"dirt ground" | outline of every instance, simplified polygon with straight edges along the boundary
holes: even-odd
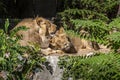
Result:
[[[72,56],[90,56],[100,52],[101,53],[105,53],[105,54],[110,52],[110,49],[105,47],[106,46],[101,45],[99,50],[94,50],[82,49],[78,49],[80,50],[76,53],[69,53],[59,54],[55,53],[57,54],[51,54],[52,57],[52,55],[61,56],[67,55]]]
[[[50,54],[52,57],[52,55],[59,56],[69,55],[70,56],[90,56],[100,52],[101,53],[105,53],[106,54],[110,52],[110,49],[106,48],[101,48],[101,49],[94,51],[96,50],[91,50],[81,49],[76,53],[69,53],[59,54],[55,53],[57,54]]]

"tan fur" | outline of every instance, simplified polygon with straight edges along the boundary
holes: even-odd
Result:
[[[71,39],[71,43],[72,42],[74,46],[77,51],[84,49],[85,50],[99,50],[100,49],[99,45],[95,42],[90,41],[85,39],[82,39],[78,37],[72,37]]]
[[[73,37],[72,36],[71,41],[77,50],[78,51],[80,49],[91,49],[92,50],[93,49],[92,44],[90,41],[83,39],[78,38],[80,37]]]
[[[80,49],[90,49],[99,50],[100,48],[97,42],[87,40],[78,38],[76,38],[76,41],[78,41],[79,41],[80,45],[81,43]],[[80,34],[83,36],[90,36],[90,33],[89,32],[84,29],[86,28],[81,28],[80,30]],[[74,40],[75,44],[76,42]],[[77,42],[77,44],[79,43]],[[78,39],[79,39],[80,40],[78,40]]]
[[[62,26],[55,34],[54,38],[53,36],[52,39],[50,41],[50,47],[53,49],[57,50],[61,50],[67,53],[76,53],[76,51],[68,36],[67,35],[64,30]]]
[[[34,19],[25,19],[23,20],[14,27],[16,28],[22,26],[26,26],[28,29],[29,27],[29,29],[25,31],[21,30],[18,33],[17,31],[17,35],[22,35],[22,40],[19,41],[19,43],[23,46],[31,45],[29,44],[32,43],[40,44],[41,48],[42,48],[41,51],[43,53],[46,55],[58,53],[56,54],[63,54],[65,52],[77,52],[74,49],[74,48],[72,44],[69,40],[68,37],[65,32],[63,28],[60,28],[56,33],[56,25],[52,24],[50,21],[45,19],[41,17],[38,17]],[[54,35],[51,39],[47,38],[52,34],[55,33],[55,37]],[[53,46],[49,46],[49,44],[51,45]],[[50,43],[49,41],[50,39]]]
[[[47,49],[41,49],[41,53],[45,55],[58,54],[63,55],[65,53],[61,50],[56,50],[49,48],[45,48]]]
[[[56,30],[56,26],[50,22],[50,21],[45,19],[41,17],[38,17],[34,19],[25,19],[23,20],[14,27],[16,28],[21,26],[25,26],[30,29],[27,30],[25,31],[20,30],[22,31],[17,32],[17,35],[22,35],[22,40],[20,40],[20,44],[24,46],[29,45],[29,42],[33,42],[42,45],[40,46],[44,48],[49,46],[49,39],[46,38],[49,37],[51,33],[55,31]]]

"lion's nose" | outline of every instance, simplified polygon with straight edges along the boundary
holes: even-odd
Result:
[[[72,45],[69,43],[64,43],[65,48],[69,47],[70,46]]]
[[[61,49],[65,52],[68,52],[70,48],[71,44],[69,43],[63,43],[64,47]]]
[[[72,43],[64,43],[64,47],[63,51],[67,53],[77,53],[77,52]]]

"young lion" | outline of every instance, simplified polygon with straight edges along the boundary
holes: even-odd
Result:
[[[65,32],[63,27],[59,28],[59,30],[54,34],[56,35],[52,37],[50,41],[50,48],[54,49],[55,50],[61,50],[67,53],[76,53],[77,52],[74,47],[69,38]]]
[[[92,47],[92,43],[91,42],[84,39],[82,39],[78,37],[72,37],[71,40],[78,52],[79,49],[92,49],[90,50],[94,49]]]
[[[99,50],[100,49],[99,45],[95,42],[90,41],[85,39],[82,39],[78,37],[73,37],[72,36],[71,41],[73,44],[76,50],[79,51],[80,49],[89,50]]]
[[[51,33],[55,32],[56,30],[56,26],[50,22],[50,21],[45,19],[41,17],[38,17],[34,19],[25,19],[23,20],[14,27],[16,28],[22,26],[24,26],[30,29],[27,29],[29,30],[23,31],[21,30],[17,32],[17,35],[22,35],[22,40],[20,40],[20,44],[23,46],[25,46],[29,45],[29,43],[33,42],[37,44],[40,44],[41,48],[47,48],[49,45],[49,41],[48,37],[50,37]]]

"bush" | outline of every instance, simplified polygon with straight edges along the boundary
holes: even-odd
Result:
[[[111,34],[106,36],[107,40],[109,40],[109,45],[107,46],[111,46],[111,48],[116,52],[119,48],[120,50],[120,17],[113,19],[109,24],[109,29],[111,32]]]
[[[119,80],[120,78],[120,73],[119,75],[120,69],[120,55],[118,54],[110,53],[112,54],[98,54],[94,56],[90,57],[86,58],[88,57],[72,56],[68,56],[60,57],[59,66],[64,69],[63,78],[62,80],[69,80],[67,79],[72,78],[72,80]]]
[[[41,65],[45,60],[41,55],[40,53],[39,55],[40,50],[41,49],[35,46],[31,47],[32,46],[28,46],[24,47],[19,45],[21,44],[17,43],[19,42],[17,41],[21,39],[15,35],[16,32],[20,30],[25,30],[27,29],[23,26],[16,29],[12,31],[11,31],[9,35],[7,34],[8,32],[9,21],[8,18],[5,24],[5,29],[0,29],[0,73],[3,74],[4,72],[4,76],[7,76],[5,77],[2,76],[1,78],[12,80],[14,79],[17,80],[24,80],[29,79],[31,78],[31,74],[33,74],[34,69],[37,67],[41,67]]]
[[[58,13],[58,16],[61,18],[62,24],[69,34],[73,34],[75,36],[79,36],[80,38],[84,38],[89,40],[95,42],[106,45],[109,47],[110,47],[115,51],[120,48],[119,46],[120,46],[119,29],[119,24],[120,20],[119,16],[117,19],[117,6],[119,5],[119,1],[117,0],[107,0],[103,1],[93,0],[65,0],[63,5],[64,9],[62,12]],[[110,34],[110,33],[115,27],[116,31],[117,32]],[[84,33],[81,33],[79,32],[83,30],[84,30]],[[114,20],[112,19],[115,18]]]

